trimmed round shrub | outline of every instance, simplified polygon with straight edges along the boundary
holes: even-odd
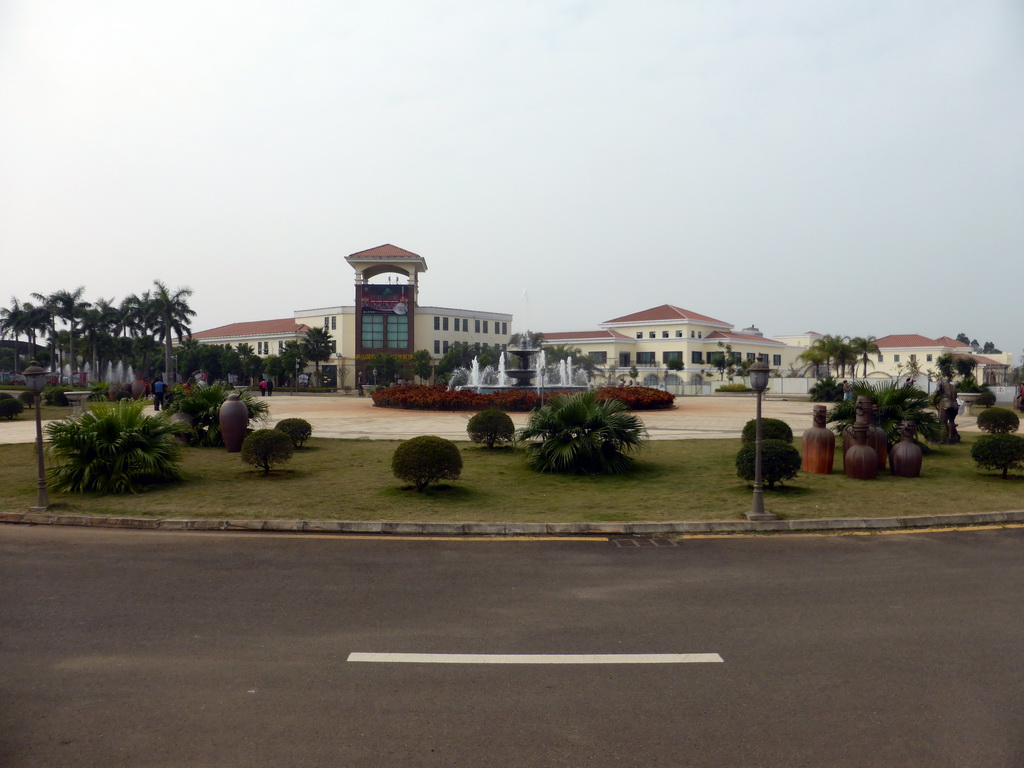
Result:
[[[971,447],[971,457],[979,467],[992,470],[1001,471],[1001,477],[1005,479],[1010,469],[1024,469],[1024,437],[1018,435],[1002,433],[980,435]]]
[[[987,408],[995,405],[996,401],[996,397],[994,393],[987,389],[982,391],[976,399],[974,404]]]
[[[7,392],[0,392],[0,400],[13,398],[13,396]]]
[[[34,398],[35,396],[33,392],[29,390],[20,393],[18,398],[24,406],[29,407],[34,407]]]
[[[24,407],[21,401],[9,396],[0,399],[0,418],[4,418],[11,420],[16,416],[20,415],[24,409]]]
[[[297,449],[301,449],[305,441],[309,439],[312,433],[312,425],[304,419],[298,418],[288,418],[279,422],[274,428],[275,429],[286,434],[291,438],[293,446]]]
[[[66,386],[50,386],[44,388],[42,394],[43,401],[46,405],[50,405],[66,407],[70,407],[70,401],[67,400],[65,393],[73,388]]]
[[[422,492],[429,483],[439,480],[454,480],[460,477],[463,463],[461,454],[454,443],[441,437],[430,435],[423,435],[402,442],[396,449],[392,459],[392,469],[395,477],[413,485],[417,492]]]
[[[272,467],[285,463],[292,457],[294,448],[291,437],[284,432],[273,429],[260,429],[252,432],[244,439],[241,449],[241,457],[245,462],[263,470],[264,476],[270,473]]]
[[[1016,432],[1019,426],[1019,417],[1011,409],[999,407],[990,407],[980,413],[977,418],[977,425],[982,431],[993,434],[1004,434]]]
[[[515,435],[515,427],[513,421],[504,411],[496,409],[488,409],[475,414],[468,422],[467,431],[472,442],[485,444],[489,449],[498,444],[511,442]]]
[[[801,465],[801,457],[799,451],[785,440],[777,439],[762,439],[762,482],[769,489],[773,489],[775,484],[796,477]],[[737,473],[740,478],[750,481],[755,481],[756,443],[750,442],[742,446],[737,455],[736,460]]]
[[[793,440],[793,433],[791,427],[784,421],[773,418],[762,418],[762,440],[782,440],[790,444]],[[752,419],[745,424],[742,433],[742,442],[747,443],[754,443],[756,439],[756,419]]]

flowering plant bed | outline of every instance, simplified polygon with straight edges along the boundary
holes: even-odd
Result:
[[[507,411],[525,412],[537,408],[541,403],[541,396],[534,390],[509,390],[487,394],[478,393],[470,389],[454,390],[441,385],[424,386],[404,386],[390,387],[374,392],[372,398],[375,406],[406,409],[429,410],[470,410],[475,411],[495,408]],[[635,387],[605,387],[596,390],[596,398],[600,401],[611,399],[622,400],[632,410],[668,409],[674,406],[674,396],[664,391],[651,388]],[[569,393],[558,389],[544,390],[544,401],[548,400],[552,395]]]

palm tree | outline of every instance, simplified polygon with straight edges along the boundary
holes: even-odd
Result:
[[[864,377],[867,378],[867,367],[869,363],[874,364],[868,357],[871,354],[878,354],[880,350],[876,343],[876,337],[871,336],[865,337],[855,337],[849,340],[849,345],[852,352],[864,365]]]
[[[570,395],[555,395],[548,404],[532,414],[526,427],[519,431],[516,441],[527,444],[530,465],[538,471],[577,474],[620,474],[630,470],[633,460],[631,455],[641,449],[646,437],[646,431],[641,421],[628,411],[628,405],[614,398],[598,403],[592,390]]]
[[[319,372],[320,362],[328,360],[332,353],[330,332],[320,327],[313,327],[307,331],[302,341],[302,352],[306,359],[314,361],[315,367],[315,380],[319,386],[320,379]]]
[[[828,363],[830,362],[827,352],[823,345],[819,344],[819,340],[815,340],[808,348],[798,355],[797,360],[806,364],[805,370],[809,370],[813,372],[816,377],[820,374],[819,366],[826,365],[826,375],[831,373]]]
[[[0,308],[0,332],[11,335],[14,341],[14,350],[15,354],[14,369],[18,368],[18,338],[25,330],[25,325],[28,314],[17,298],[12,296],[10,308]]]
[[[901,423],[906,420],[914,423],[917,436],[925,440],[935,442],[940,438],[940,430],[935,411],[927,394],[916,387],[907,387],[897,381],[881,381],[872,386],[865,383],[853,383],[854,398],[841,401],[830,410],[827,416],[828,423],[834,423],[832,429],[840,435],[855,422],[856,396],[867,395],[878,408],[878,424],[886,433],[890,449],[900,438]]]
[[[539,332],[534,332],[528,330],[516,333],[511,335],[509,342],[509,347],[516,347],[526,349],[539,349],[543,342],[543,334]]]
[[[40,315],[44,315],[44,328],[48,336],[48,343],[50,354],[50,369],[54,370],[59,367],[59,363],[57,355],[56,338],[56,303],[52,296],[36,293],[32,293],[31,297],[39,302]]]
[[[92,374],[99,381],[99,373],[100,361],[99,350],[101,346],[109,346],[117,320],[118,311],[112,300],[102,298],[84,312],[81,319],[81,331],[88,342],[91,353]]]
[[[160,280],[154,281],[155,290],[151,298],[153,312],[156,320],[155,327],[157,338],[163,340],[165,356],[165,375],[170,376],[177,373],[172,368],[173,356],[172,333],[180,339],[190,333],[190,319],[197,314],[188,306],[187,299],[194,294],[192,290],[186,287],[179,288],[172,292]]]
[[[59,290],[50,297],[53,303],[53,311],[55,315],[66,322],[68,326],[68,346],[71,358],[70,366],[73,371],[78,365],[75,347],[75,333],[77,329],[79,319],[84,311],[91,305],[81,299],[85,290],[84,286],[80,286],[73,291]]]

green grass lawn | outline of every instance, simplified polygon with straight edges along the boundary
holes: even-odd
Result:
[[[138,495],[51,494],[52,510],[57,513],[180,518],[289,518],[402,521],[559,522],[741,520],[751,501],[751,486],[736,476],[733,460],[740,444],[737,440],[650,441],[633,474],[616,477],[578,477],[535,474],[525,466],[521,455],[509,449],[486,450],[467,442],[459,444],[464,460],[462,479],[421,493],[405,488],[391,475],[390,460],[397,442],[313,439],[281,470],[266,478],[223,449],[187,449],[184,454],[185,483],[157,487]],[[842,475],[839,455],[834,475],[800,475],[786,485],[765,493],[766,508],[784,518],[878,517],[1010,510],[1023,508],[1024,477],[1012,476],[1006,480],[976,468],[969,455],[971,435],[961,445],[937,448],[926,456],[921,479],[894,478],[887,471],[874,481],[852,481]],[[23,511],[35,501],[35,462],[33,445],[0,445],[0,510]]]

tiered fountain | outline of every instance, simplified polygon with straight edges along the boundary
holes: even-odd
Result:
[[[531,389],[586,390],[592,385],[585,371],[573,369],[571,357],[559,362],[557,366],[546,367],[545,352],[541,349],[521,347],[507,350],[500,355],[497,369],[491,366],[480,369],[478,358],[474,358],[470,368],[461,368],[454,371],[451,378],[451,387],[458,389],[468,388],[484,394],[515,389]],[[517,358],[516,366],[510,368],[506,366],[506,352]]]

